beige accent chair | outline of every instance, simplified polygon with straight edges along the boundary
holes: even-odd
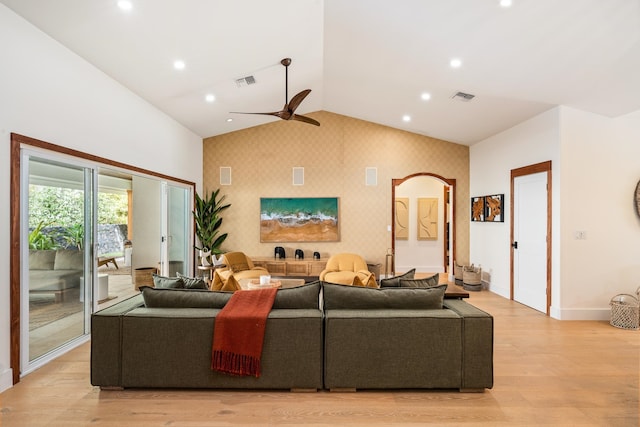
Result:
[[[244,279],[259,279],[261,275],[269,274],[266,268],[260,267],[256,267],[251,259],[242,252],[228,252],[222,256],[222,263],[227,267],[216,268],[216,274],[217,272],[224,281],[232,274],[237,280]]]
[[[359,255],[351,253],[342,253],[331,256],[328,260],[325,269],[319,274],[319,280],[328,282],[347,285],[378,288],[374,273],[368,271],[368,267],[366,261]]]

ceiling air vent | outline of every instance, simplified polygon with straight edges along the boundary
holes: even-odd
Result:
[[[238,87],[242,87],[255,84],[256,82],[254,76],[249,76],[238,79],[236,79],[236,84]]]
[[[460,101],[467,102],[471,101],[475,96],[475,95],[470,94],[462,92],[458,92],[452,96],[452,99]]]

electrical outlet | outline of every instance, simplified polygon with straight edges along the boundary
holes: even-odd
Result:
[[[586,231],[580,230],[578,230],[574,232],[574,238],[577,240],[585,240],[586,238]]]

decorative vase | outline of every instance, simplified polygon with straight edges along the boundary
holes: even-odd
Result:
[[[205,250],[200,250],[199,255],[200,255],[201,263],[202,266],[207,267],[211,265],[211,263],[209,261],[211,255],[211,251],[210,250],[204,251]]]

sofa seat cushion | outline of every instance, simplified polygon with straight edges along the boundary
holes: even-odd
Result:
[[[382,288],[378,289],[347,286],[324,282],[323,287],[324,308],[328,310],[339,309],[441,309],[447,285],[443,285],[429,288]]]

